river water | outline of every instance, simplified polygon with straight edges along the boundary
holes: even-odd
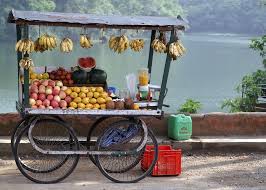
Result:
[[[168,112],[175,112],[182,103],[188,98],[192,98],[201,102],[203,106],[200,112],[205,112],[222,111],[220,107],[223,100],[227,98],[231,98],[236,96],[234,89],[241,79],[243,75],[254,71],[261,67],[261,59],[257,53],[249,49],[249,42],[252,36],[246,36],[227,34],[187,34],[182,37],[183,43],[188,50],[185,56],[177,61],[173,62],[171,66],[167,85],[169,90],[165,100],[165,104],[169,104],[170,108],[163,109]],[[77,46],[71,54],[63,54],[57,51],[49,52],[41,54],[39,53],[32,56],[36,66],[52,65],[69,67],[76,63],[79,57],[88,56],[94,56],[98,67],[105,69],[108,75],[108,84],[120,88],[125,88],[126,84],[124,78],[127,73],[137,73],[138,69],[147,65],[149,44],[148,41],[143,51],[139,53],[135,53],[129,50],[122,54],[117,54],[108,49],[107,45],[97,44],[91,49],[87,50],[82,49]],[[1,50],[0,55],[0,113],[15,112],[15,102],[17,98],[17,93],[16,54],[14,50],[15,41],[0,43]],[[155,53],[153,67],[151,83],[160,85],[166,56]]]

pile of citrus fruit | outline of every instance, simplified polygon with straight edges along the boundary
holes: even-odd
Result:
[[[70,87],[65,90],[66,95],[71,97],[73,99],[72,100],[69,104],[69,109],[106,109],[106,102],[111,101],[112,101],[112,98],[108,96],[108,93],[104,91],[105,90],[101,87]]]

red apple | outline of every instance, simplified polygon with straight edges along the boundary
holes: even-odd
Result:
[[[45,86],[44,85],[40,85],[39,88],[39,93],[45,93]]]
[[[63,85],[64,84],[60,81],[57,81],[56,84],[56,86],[62,87]]]
[[[39,108],[35,105],[32,105],[31,108],[35,109]]]
[[[38,98],[38,94],[36,93],[31,93],[30,98],[31,98],[35,100],[39,99]]]
[[[53,107],[51,106],[46,107],[49,109],[53,109]]]
[[[52,89],[48,88],[47,87],[45,92],[47,95],[51,95],[53,93]]]
[[[61,100],[59,104],[61,108],[67,108],[67,102],[65,100]]]
[[[50,100],[46,99],[43,101],[43,105],[46,107],[50,106]]]
[[[61,91],[64,91],[68,89],[68,87],[64,86],[62,86],[61,89]]]
[[[38,95],[38,99],[42,101],[44,101],[46,99],[46,95],[42,93]]]
[[[59,97],[62,99],[65,99],[66,95],[66,93],[65,92],[61,90],[59,93]]]
[[[68,72],[65,70],[64,70],[62,74],[62,75],[66,76]]]
[[[53,74],[51,74],[50,73],[49,78],[53,80],[54,78],[55,80],[55,75]]]
[[[49,83],[48,80],[43,80],[42,83],[42,85],[47,86],[48,86]]]
[[[37,100],[36,103],[37,107],[38,106],[42,105],[42,101],[41,100]]]
[[[64,79],[63,82],[64,85],[68,85],[68,80],[66,79]]]
[[[60,91],[61,90],[55,89],[53,89],[52,93],[55,97],[55,95],[59,95]]]
[[[66,79],[65,78],[65,75],[61,75],[60,78],[62,80]]]
[[[59,107],[59,103],[55,100],[52,100],[51,102],[51,106],[54,108],[58,108]]]
[[[58,102],[59,103],[61,99],[58,95],[55,95],[53,99],[54,100]]]
[[[53,100],[54,96],[51,94],[50,93],[47,97],[47,98],[49,101]]]
[[[29,101],[29,103],[31,106],[36,105],[36,100],[32,98],[30,98]]]
[[[65,99],[65,101],[69,104],[72,100],[73,99],[69,96],[66,96]]]
[[[45,106],[43,105],[41,105],[37,108],[41,109],[45,109]]]
[[[49,80],[48,83],[49,86],[54,87],[55,87],[55,81],[51,80]]]
[[[62,75],[62,71],[61,70],[57,70],[56,74],[58,75],[56,76],[61,76]]]
[[[33,85],[30,86],[30,93],[38,93],[39,91],[38,86],[33,84]]]
[[[62,89],[58,86],[56,86],[53,88],[59,91]]]
[[[69,85],[73,85],[74,83],[74,81],[73,80],[69,80],[68,83]]]
[[[71,74],[69,73],[66,74],[66,79],[69,80],[71,80]]]
[[[39,86],[40,85],[40,81],[37,79],[36,79],[31,83],[37,86]]]

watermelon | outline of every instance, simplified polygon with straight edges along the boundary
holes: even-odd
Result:
[[[95,68],[96,64],[96,62],[94,58],[90,57],[87,57],[83,58],[79,58],[78,63],[79,67],[83,68],[81,69],[87,69],[85,70]]]

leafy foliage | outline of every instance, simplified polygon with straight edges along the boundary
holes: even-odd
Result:
[[[237,86],[236,90],[238,93],[242,93],[242,97],[238,97],[234,99],[229,99],[224,101],[222,105],[222,109],[227,108],[229,108],[230,113],[231,112],[236,112],[240,111],[247,112],[254,112],[255,110],[255,106],[258,98],[261,94],[262,92],[260,86],[260,84],[266,84],[266,59],[263,59],[264,70],[258,70],[255,72],[251,74],[249,74],[243,77],[241,83]],[[259,51],[260,55],[260,56],[264,58],[266,54],[265,43],[266,45],[266,35],[265,35],[258,39],[254,39],[251,41],[250,48],[256,51]]]
[[[182,105],[181,106],[179,110],[180,112],[191,113],[196,113],[201,109],[202,105],[201,103],[192,99],[187,99],[185,103]]]

